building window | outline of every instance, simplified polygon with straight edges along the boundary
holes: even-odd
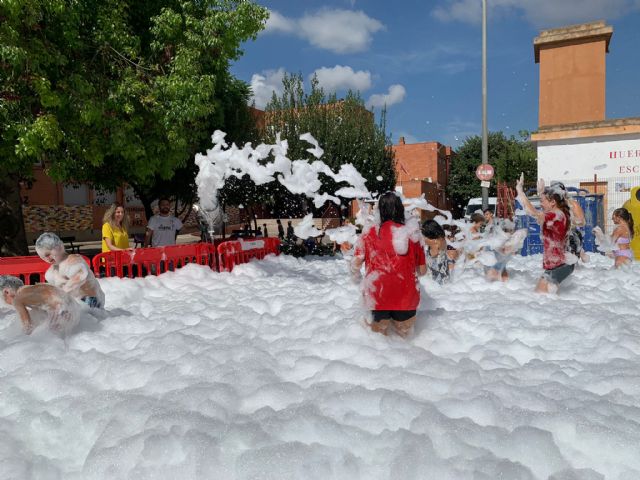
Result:
[[[111,191],[93,190],[94,200],[94,205],[105,206],[109,206],[116,202],[116,191]]]
[[[69,206],[80,205],[88,205],[88,188],[86,184],[75,185],[73,184],[63,184],[63,194],[64,204]]]
[[[128,186],[124,190],[124,202],[127,207],[142,207],[143,205],[142,201],[138,197],[135,193],[134,189]]]

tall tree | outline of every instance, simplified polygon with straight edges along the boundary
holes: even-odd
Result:
[[[62,0],[10,0],[0,3],[0,149],[2,186],[7,187],[30,175],[33,161],[44,161],[50,176],[61,181],[86,182],[101,188],[112,189],[127,181],[142,195],[159,179],[169,180],[176,170],[185,166],[206,143],[213,125],[224,125],[224,95],[233,81],[228,72],[229,62],[241,56],[240,43],[255,37],[264,25],[269,12],[249,0],[84,0],[73,2]],[[0,192],[0,219],[9,218],[12,225],[22,231],[15,196],[6,194],[16,188],[2,188]],[[26,252],[26,241],[19,241],[0,246],[3,255]]]
[[[496,182],[514,182],[523,171],[526,178],[535,178],[537,174],[536,149],[530,141],[528,132],[520,131],[518,139],[514,136],[506,137],[503,132],[490,132],[488,136],[489,162],[495,168],[495,178],[489,192],[490,196],[496,196]],[[475,175],[476,167],[481,163],[482,153],[482,138],[476,135],[465,139],[462,145],[457,149],[456,156],[450,166],[448,193],[454,205],[460,209],[464,207],[469,199],[482,196],[480,182]]]
[[[338,99],[335,94],[326,95],[315,77],[311,79],[309,91],[305,91],[303,79],[299,73],[283,77],[283,93],[279,96],[274,93],[272,99],[266,108],[265,121],[266,127],[263,133],[264,142],[273,143],[277,132],[283,139],[287,139],[289,147],[288,156],[293,159],[308,158],[308,143],[299,139],[300,134],[310,132],[325,151],[322,160],[336,172],[342,164],[352,163],[367,180],[367,186],[371,192],[383,192],[394,188],[395,179],[394,159],[389,136],[385,132],[385,114],[383,110],[379,124],[375,122],[373,112],[367,110],[358,92],[348,92],[344,99]],[[279,188],[269,190],[273,203],[290,205],[289,210],[296,211],[301,203],[305,204],[304,199],[292,195]],[[338,187],[331,178],[324,177],[321,192],[333,193]],[[344,206],[349,203],[349,199],[341,199]]]

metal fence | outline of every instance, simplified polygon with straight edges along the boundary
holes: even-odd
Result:
[[[612,213],[616,208],[622,207],[625,202],[630,199],[630,193],[632,188],[640,185],[640,177],[601,177],[595,176],[587,179],[573,179],[563,180],[565,186],[579,188],[587,191],[590,193],[604,194],[603,200],[604,226],[606,232],[609,233],[613,230]]]

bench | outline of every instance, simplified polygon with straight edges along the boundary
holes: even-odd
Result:
[[[78,245],[74,245],[73,241],[77,241],[75,236],[64,236],[59,239],[65,244],[65,248],[66,248],[72,252],[70,253],[75,253],[79,254],[80,252],[80,246]]]

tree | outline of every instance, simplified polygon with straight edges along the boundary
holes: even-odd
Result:
[[[258,137],[256,122],[249,109],[248,102],[251,95],[250,88],[246,83],[230,77],[218,88],[220,98],[220,110],[222,115],[213,117],[205,122],[209,125],[207,132],[211,133],[217,129],[227,132],[227,140],[241,145],[247,142],[255,142]],[[145,212],[148,219],[152,215],[151,204],[154,200],[163,197],[176,199],[176,207],[181,204],[181,213],[189,209],[197,199],[197,187],[195,181],[198,169],[194,162],[188,161],[185,166],[177,168],[173,173],[172,177],[167,179],[158,174],[141,182],[135,183],[130,182],[145,207]],[[209,135],[195,148],[195,152],[202,152],[211,147]]]
[[[529,134],[525,131],[521,131],[518,139],[514,136],[506,137],[503,132],[491,132],[488,136],[489,163],[495,167],[495,181],[493,181],[489,191],[490,196],[496,196],[496,181],[512,183],[524,172],[526,178],[535,178],[537,173],[536,149],[528,140]],[[450,166],[448,189],[448,193],[454,205],[462,209],[470,198],[480,197],[482,193],[480,183],[475,174],[476,167],[481,163],[482,153],[482,140],[480,136],[467,137],[457,150],[456,155]]]
[[[240,43],[255,37],[263,27],[268,14],[266,9],[248,0],[214,0],[190,1],[168,0],[82,0],[74,3],[61,0],[14,0],[0,3],[0,121],[2,125],[0,148],[2,182],[0,196],[0,219],[8,218],[23,232],[16,197],[7,195],[22,177],[30,177],[33,161],[44,161],[50,176],[59,181],[86,182],[105,189],[112,189],[127,181],[143,196],[158,179],[168,180],[206,145],[214,125],[224,125],[224,93],[235,86],[228,72],[229,62],[241,56]],[[20,240],[0,246],[3,255],[26,252],[26,242]]]
[[[299,139],[300,134],[310,132],[325,151],[322,160],[336,172],[342,164],[351,163],[366,179],[370,192],[383,192],[394,188],[395,179],[394,159],[390,139],[385,132],[385,111],[381,116],[380,122],[376,124],[373,113],[365,108],[364,102],[358,92],[349,91],[344,99],[338,100],[335,94],[326,95],[315,77],[311,79],[309,92],[305,93],[302,75],[284,75],[283,82],[283,92],[280,96],[274,95],[266,108],[263,141],[273,144],[277,132],[289,143],[288,157],[292,159],[309,158],[308,143]],[[306,199],[292,195],[278,185],[267,185],[268,190],[263,196],[269,197],[271,205],[288,205],[287,211],[294,212],[305,209]],[[323,185],[319,193],[333,193],[340,187],[330,178],[323,175]],[[341,199],[344,206],[351,200]],[[287,213],[281,211],[276,214]]]

